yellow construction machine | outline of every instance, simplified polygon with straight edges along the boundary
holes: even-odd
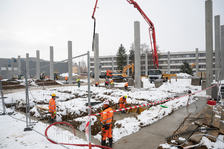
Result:
[[[132,77],[134,74],[134,64],[133,63],[128,65],[127,65],[123,67],[122,76],[125,78],[130,77],[126,75],[128,74],[126,73],[128,69],[132,68],[130,69],[132,69]]]

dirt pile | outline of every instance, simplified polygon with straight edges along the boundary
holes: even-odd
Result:
[[[35,83],[39,86],[45,86],[56,85],[60,85],[54,80],[36,80]]]
[[[24,87],[24,85],[21,85],[19,81],[13,80],[8,80],[6,81],[2,81],[2,85],[4,90],[13,89],[25,88]]]

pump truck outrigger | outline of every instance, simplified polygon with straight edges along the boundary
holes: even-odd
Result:
[[[138,4],[138,3],[133,0],[128,0],[126,1],[130,4],[133,4],[136,9],[138,10],[145,20],[149,26],[149,31],[150,43],[152,51],[153,59],[153,63],[155,68],[158,69],[159,65],[158,64],[158,57],[156,43],[156,37],[154,24],[152,22],[147,16],[143,10],[142,10]],[[95,35],[96,21],[95,14],[98,2],[98,0],[96,0],[96,1],[92,15],[92,19],[94,19],[94,23],[93,36],[92,46],[92,50],[94,50],[94,43]],[[153,47],[152,45],[153,43]]]

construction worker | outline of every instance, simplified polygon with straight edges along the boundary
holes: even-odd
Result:
[[[49,102],[49,111],[51,115],[51,117],[50,122],[54,122],[56,118],[56,102],[55,104],[56,94],[54,93],[51,95],[52,97]]]
[[[105,81],[105,86],[106,88],[109,84],[109,80],[107,78]]]
[[[78,85],[79,88],[80,86],[80,79],[78,79],[80,78],[76,79],[76,81]]]
[[[69,76],[65,76],[65,79],[67,85],[68,77]]]
[[[113,78],[110,82],[110,86],[113,87],[114,87],[114,83]]]
[[[128,82],[126,82],[124,86],[125,90],[128,90]]]
[[[121,97],[120,97],[119,101],[119,105],[120,109],[123,108],[125,108],[127,103],[126,98],[127,100],[127,96],[126,95]],[[125,113],[125,111],[122,111],[122,113]]]
[[[106,145],[106,140],[108,137],[109,141],[109,147],[113,148],[112,147],[112,141],[113,143],[112,136],[112,128],[113,116],[113,112],[108,112],[111,111],[112,111],[112,109],[109,104],[109,100],[108,102],[107,100],[103,102],[103,111],[101,115],[100,122],[101,120],[102,129],[101,127],[102,133],[102,138],[101,145],[104,146]]]
[[[95,82],[95,87],[98,87],[99,86],[99,82]]]

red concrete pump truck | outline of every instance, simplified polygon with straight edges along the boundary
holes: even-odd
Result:
[[[128,0],[126,1],[130,4],[134,4],[132,5],[138,10],[145,20],[149,26],[149,31],[150,43],[152,51],[154,67],[157,69],[158,69],[158,59],[156,43],[156,37],[154,25],[150,19],[149,19],[145,13],[140,7],[137,2],[136,2],[133,0]],[[94,27],[93,36],[92,49],[94,49],[94,42],[95,34],[96,22],[95,13],[97,6],[98,0],[96,0],[96,1],[92,15],[92,19],[94,19]]]

